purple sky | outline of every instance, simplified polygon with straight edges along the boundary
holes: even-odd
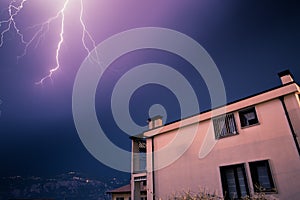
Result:
[[[125,0],[113,1],[85,0],[84,18],[88,29],[97,44],[117,33],[134,28],[151,26],[169,28],[186,34],[200,43],[208,52],[220,70],[226,89],[228,102],[236,100],[279,85],[277,73],[285,69],[290,69],[298,83],[300,82],[300,61],[299,57],[300,47],[300,6],[297,1],[247,0],[228,0],[224,1],[210,0],[199,0],[177,1],[172,0],[156,1]],[[3,102],[0,106],[2,113],[0,119],[0,162],[0,176],[17,175],[50,175],[72,170],[81,171],[96,176],[107,176],[124,175],[106,167],[93,158],[83,146],[77,134],[72,117],[72,89],[76,73],[87,54],[82,45],[81,38],[81,28],[79,18],[80,7],[79,1],[72,1],[66,10],[65,33],[60,55],[61,68],[53,75],[52,81],[48,80],[42,85],[33,84],[48,73],[49,68],[55,64],[55,49],[58,39],[58,22],[51,24],[49,31],[37,47],[31,46],[27,54],[17,64],[17,59],[24,47],[13,31],[5,35],[4,43],[0,50],[0,98]],[[141,50],[121,57],[113,63],[99,84],[96,100],[102,98],[104,103],[96,106],[100,123],[105,124],[106,131],[112,134],[107,136],[115,143],[125,149],[130,148],[130,140],[114,123],[110,109],[110,97],[112,88],[120,76],[136,65],[149,62],[156,62],[170,65],[185,75],[197,92],[201,110],[210,109],[208,93],[203,80],[195,74],[185,61],[170,53],[154,50]],[[132,116],[137,123],[145,125],[148,115],[149,106],[155,103],[160,103],[166,106],[170,122],[179,119],[178,102],[169,91],[156,85],[147,85],[134,94],[130,107]],[[58,0],[49,2],[28,0],[23,11],[15,18],[27,41],[32,35],[34,30],[26,28],[45,20],[56,13],[64,1]],[[8,0],[0,1],[0,19],[6,18],[5,9],[8,5]],[[181,65],[187,65],[187,68],[181,69]],[[157,90],[161,93],[157,96]]]

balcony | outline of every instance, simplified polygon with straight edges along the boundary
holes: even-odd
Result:
[[[146,172],[146,141],[141,139],[137,139],[133,141],[132,157],[133,161],[133,169],[132,167],[133,173],[141,173]]]

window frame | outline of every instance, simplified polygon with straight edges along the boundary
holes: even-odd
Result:
[[[237,126],[235,121],[235,117],[233,112],[229,113],[227,113],[223,115],[222,115],[212,118],[213,128],[214,126],[215,139],[220,139],[233,136],[238,135],[238,131]],[[229,117],[232,117],[232,121],[234,129],[234,131],[232,132],[227,132],[226,134],[222,134],[223,129],[225,128],[226,130],[230,129],[231,126],[229,124],[230,122],[228,121]],[[223,123],[219,120],[224,120],[224,123],[222,127],[221,128],[219,123]]]
[[[244,129],[242,128],[246,128],[258,125],[260,124],[256,110],[255,106],[251,106],[253,107],[250,107],[243,109],[239,111],[238,112],[239,119],[241,128]],[[242,119],[243,121],[242,117],[243,119],[243,114],[249,113],[251,113],[249,112],[253,110],[254,112],[255,118],[257,122],[252,124],[246,125],[248,124],[243,124]]]
[[[269,160],[258,160],[260,161],[255,161],[249,162],[249,168],[251,176],[252,182],[252,184],[254,192],[261,193],[277,193],[277,191],[274,179],[272,173],[270,165]],[[259,180],[259,176],[257,171],[257,167],[259,166],[263,166],[263,164],[266,168],[267,172],[268,181],[270,185],[270,188],[264,188],[260,185]],[[258,187],[257,185],[258,183]]]
[[[245,195],[249,196],[250,195],[249,184],[247,175],[246,170],[245,163],[239,163],[241,164],[236,164],[224,166],[221,166],[219,167],[221,180],[222,186],[223,195],[225,200],[230,200],[233,198],[229,196],[228,195],[228,184],[225,172],[226,172],[227,169],[232,169],[234,172],[235,188],[237,192],[237,197],[232,199],[239,199],[243,197],[242,195],[240,183],[237,169],[240,167],[241,167],[244,180],[245,188],[247,194]]]

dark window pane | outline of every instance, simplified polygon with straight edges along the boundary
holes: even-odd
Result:
[[[247,109],[239,112],[240,121],[241,123],[241,127],[244,127],[256,124],[258,123],[258,120],[255,109],[254,107]]]
[[[227,184],[228,191],[227,191],[230,197],[232,197],[236,195],[237,194],[236,185],[234,173],[234,170],[229,168],[230,169],[226,169],[224,173],[225,173]]]
[[[239,183],[241,195],[243,197],[247,195],[248,195],[248,191],[247,184],[245,177],[246,177],[245,174],[244,168],[242,167],[237,167],[237,172]]]
[[[268,161],[266,159],[265,161],[261,161],[253,162],[249,163],[251,174],[253,185],[255,192],[266,192],[266,191],[270,192],[274,192],[276,191],[271,173],[271,172]]]

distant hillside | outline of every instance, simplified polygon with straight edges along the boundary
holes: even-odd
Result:
[[[4,177],[0,179],[0,200],[17,199],[42,199],[65,200],[105,200],[109,198],[106,192],[114,188],[127,184],[129,180],[122,180],[114,179],[106,181],[97,180],[86,177],[79,173],[70,172],[55,177],[46,179],[39,177],[26,177],[26,178],[18,176],[12,177]]]

